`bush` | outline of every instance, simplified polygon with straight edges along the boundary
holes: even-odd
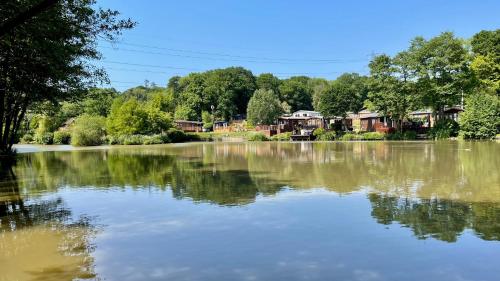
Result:
[[[334,131],[327,131],[320,135],[317,139],[321,141],[332,141],[336,139],[336,132]]]
[[[466,100],[466,106],[465,110],[460,117],[460,136],[465,139],[490,139],[495,137],[497,132],[498,126],[500,126],[500,116],[499,111],[500,103],[498,97],[484,93],[479,93],[472,96]]]
[[[123,136],[123,138],[121,144],[128,145],[140,145],[144,143],[145,141],[145,136],[143,135],[126,135],[128,136]]]
[[[200,135],[193,133],[187,133],[186,136],[186,140],[184,141],[206,141],[206,139],[202,139]]]
[[[362,133],[361,138],[364,140],[382,140],[386,137],[385,136],[383,133],[377,132],[368,132],[363,134]]]
[[[340,138],[340,140],[345,141],[358,140],[362,138],[360,137],[362,136],[351,133],[347,133],[343,135]]]
[[[405,140],[413,140],[417,139],[417,133],[414,131],[406,131],[405,133],[404,131],[403,138]]]
[[[400,132],[398,131],[399,132],[394,132],[386,135],[386,139],[389,140],[402,140],[404,139],[404,135]]]
[[[289,141],[291,137],[292,133],[290,132],[286,132],[284,133],[276,134],[269,139],[272,141]]]
[[[386,139],[389,140],[415,140],[417,137],[417,133],[414,131],[407,131],[403,133],[399,132],[394,132],[386,135]]]
[[[35,143],[40,144],[46,145],[53,144],[53,142],[54,134],[51,132],[45,132],[47,133],[40,134],[36,134],[34,139]]]
[[[458,135],[459,129],[459,124],[455,121],[451,119],[443,119],[437,121],[434,126],[430,129],[429,133],[429,137],[433,139],[446,139],[451,137],[455,137]]]
[[[191,139],[193,140],[200,141],[204,141],[208,142],[210,141],[214,141],[214,138],[212,133],[192,133],[190,134],[189,134]]]
[[[326,132],[325,129],[321,128],[317,128],[313,131],[312,135],[317,138],[318,138]]]
[[[269,139],[268,137],[261,133],[253,133],[255,134],[250,134],[248,138],[248,141],[268,141]]]
[[[31,133],[27,133],[21,137],[20,142],[26,144],[33,143],[34,140],[33,135],[29,134]]]
[[[53,140],[54,144],[70,144],[71,134],[69,131],[55,131],[54,134]]]
[[[104,142],[106,120],[104,117],[98,116],[93,116],[84,114],[76,119],[73,125],[71,137],[71,144],[75,146],[91,146],[100,145]]]
[[[166,134],[162,135],[162,140],[163,138],[164,143],[176,143],[188,141],[190,140],[189,136],[181,130],[174,128],[170,128],[167,132]]]

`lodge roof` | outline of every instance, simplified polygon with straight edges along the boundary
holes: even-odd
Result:
[[[182,120],[176,120],[173,122],[177,123],[192,124],[202,125],[204,123],[199,121]]]

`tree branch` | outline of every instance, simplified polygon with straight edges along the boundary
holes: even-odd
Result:
[[[35,5],[14,17],[6,21],[0,27],[0,38],[11,31],[18,26],[25,23],[34,17],[49,9],[56,4],[60,0],[42,0],[39,4]]]

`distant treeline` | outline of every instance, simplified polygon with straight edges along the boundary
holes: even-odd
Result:
[[[455,37],[450,31],[427,40],[419,36],[412,40],[408,49],[393,56],[382,54],[373,57],[369,64],[370,73],[367,77],[356,73],[346,73],[331,81],[325,79],[300,76],[281,79],[270,73],[264,73],[256,76],[243,67],[232,67],[171,77],[165,88],[149,83],[129,89],[121,93],[113,89],[91,89],[85,98],[73,102],[39,103],[32,107],[21,133],[28,135],[23,140],[44,143],[50,142],[50,134],[62,127],[100,126],[94,130],[101,140],[104,136],[156,135],[164,133],[172,127],[173,120],[203,121],[207,128],[211,128],[213,120],[230,120],[237,115],[247,115],[248,122],[252,125],[273,123],[280,114],[293,112],[300,109],[320,111],[326,117],[346,117],[348,112],[357,112],[364,107],[381,113],[396,121],[399,129],[410,112],[419,109],[431,109],[439,121],[446,107],[465,104],[465,111],[461,117],[462,137],[467,138],[490,138],[495,136],[499,125],[500,65],[500,30],[490,31],[481,31],[468,40]],[[61,142],[62,137],[56,133],[56,142]],[[99,144],[103,141],[81,143]],[[444,124],[443,127],[456,125]]]

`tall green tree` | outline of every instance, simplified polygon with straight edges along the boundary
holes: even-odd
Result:
[[[91,62],[101,57],[97,47],[97,41],[103,38],[111,41],[115,40],[122,30],[135,26],[131,20],[118,20],[119,12],[97,8],[95,0],[79,0],[77,1],[59,1],[50,8],[24,24],[18,26],[11,32],[4,35],[0,41],[0,153],[9,153],[15,140],[19,127],[28,109],[37,103],[49,101],[55,103],[66,100],[73,100],[82,96],[98,81],[103,81],[106,77],[103,69],[95,68]],[[35,0],[5,0],[0,3],[0,18],[8,19],[29,7],[32,7],[39,2]]]
[[[500,96],[500,29],[492,31],[486,31],[484,30],[476,34],[472,37],[471,44],[474,57],[471,64],[471,68],[480,83],[480,87],[489,89],[492,92],[499,96]]]
[[[315,109],[322,113],[323,116],[328,117],[341,117],[346,130],[345,120],[349,111],[358,112],[364,99],[366,96],[366,91],[365,78],[356,73],[345,73],[332,82],[333,83],[319,93],[317,103]]]
[[[247,119],[251,125],[259,125],[261,124],[266,125],[274,124],[279,116],[282,114],[282,108],[278,97],[272,90],[258,89],[254,94],[250,100],[248,104],[247,115]]]
[[[258,89],[271,90],[280,97],[279,91],[279,87],[281,83],[281,80],[277,77],[270,73],[263,73],[256,77],[256,85]]]
[[[466,99],[465,108],[464,112],[460,116],[459,122],[460,126],[460,135],[465,139],[492,139],[497,133],[499,127],[500,129],[500,101],[498,96],[481,92],[473,94]]]
[[[471,74],[469,66],[470,57],[465,47],[464,41],[456,37],[450,32],[445,32],[429,40],[419,37],[415,38],[411,43],[410,50],[414,61],[413,66],[418,84],[419,90],[422,94],[422,100],[425,105],[432,108],[439,119],[443,119],[444,109],[447,106],[452,106],[460,104],[463,96],[467,95],[470,91],[472,86]]]
[[[296,76],[282,81],[281,86],[280,84],[279,89],[281,96],[281,100],[287,103],[291,107],[291,111],[304,110],[309,110],[313,109],[312,104],[312,91],[308,84],[309,78],[305,76]]]
[[[230,67],[223,69],[218,69],[206,72],[207,78],[204,93],[207,97],[205,100],[216,102],[205,103],[203,109],[208,111],[214,104],[217,117],[226,120],[230,120],[235,114],[245,114],[249,100],[256,88],[255,78],[250,71],[241,67]]]
[[[322,93],[329,85],[330,84],[328,80],[321,78],[311,78],[308,82],[308,87],[311,89],[312,101],[313,108],[316,109],[318,108],[319,98],[320,93]]]
[[[396,121],[398,129],[402,131],[402,125],[403,121],[408,115],[410,111],[417,109],[420,105],[421,98],[419,95],[415,81],[415,72],[412,72],[411,67],[414,60],[411,53],[404,51],[399,53],[393,58],[386,55],[380,55],[373,58],[369,65],[370,69],[369,89],[365,105],[370,109],[378,111]]]

